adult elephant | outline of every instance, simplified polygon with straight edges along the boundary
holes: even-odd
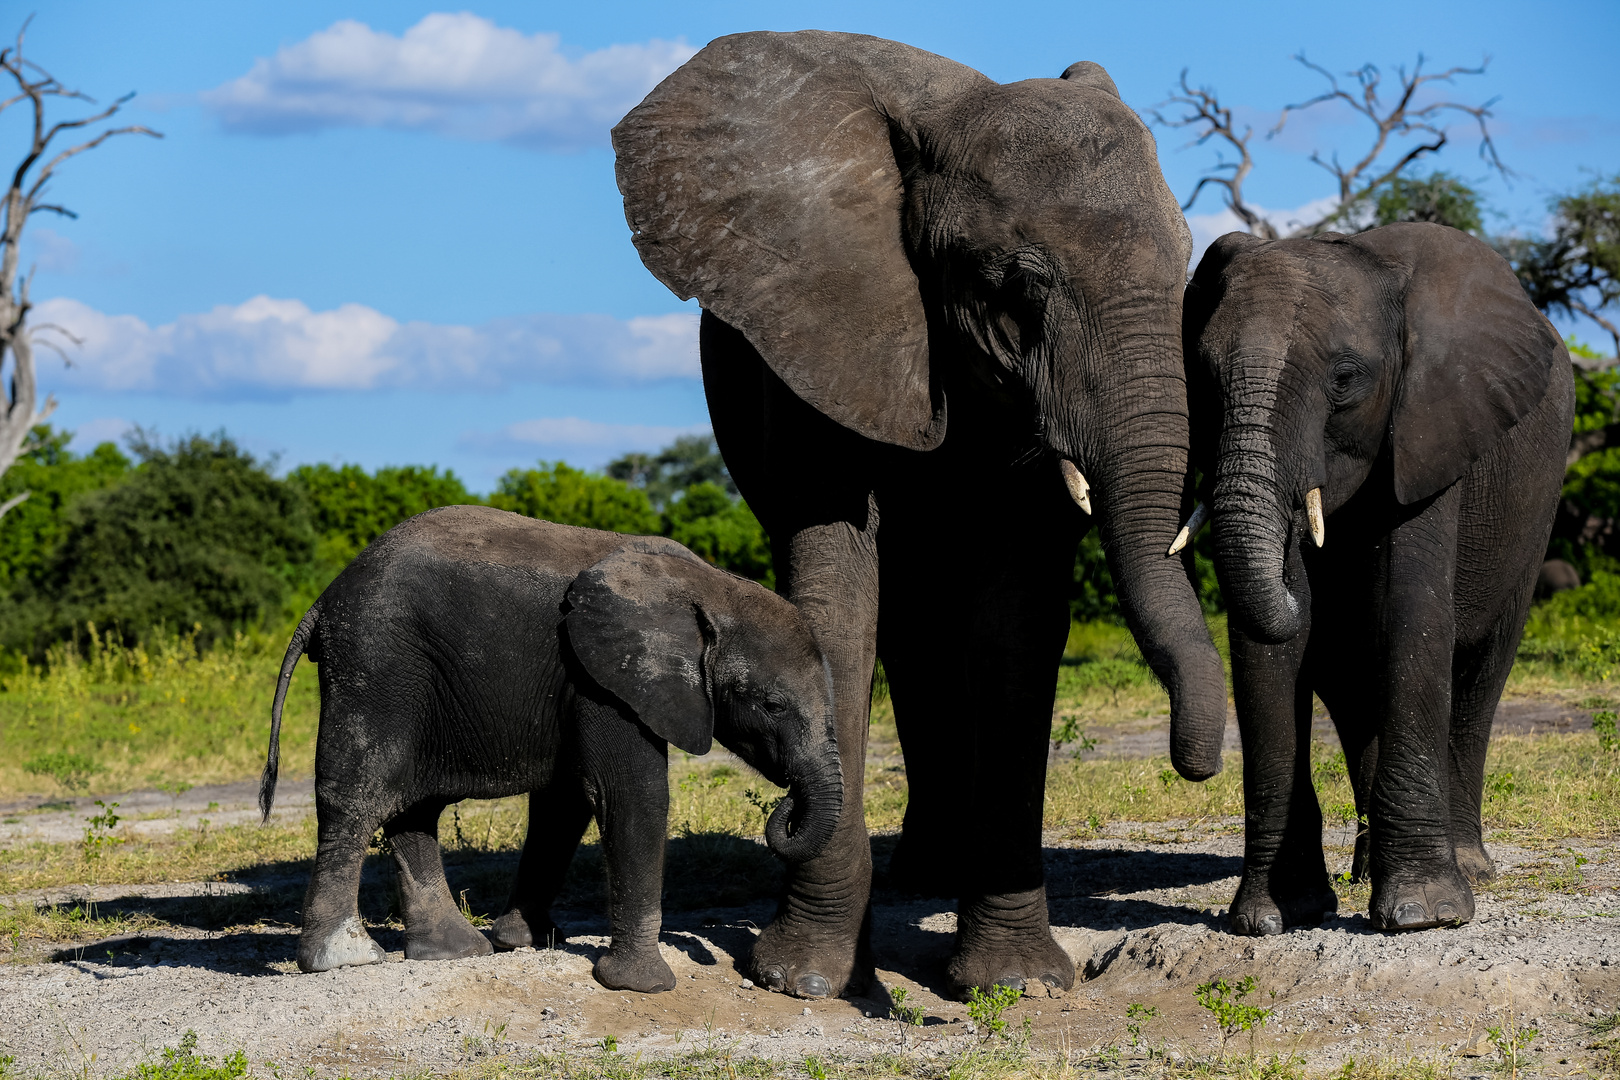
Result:
[[[893,869],[920,891],[960,897],[957,937],[947,976],[955,993],[993,984],[1071,987],[1075,969],[1048,929],[1040,840],[1047,744],[1076,543],[1096,517],[1129,624],[1172,699],[1172,755],[1181,774],[1199,780],[1217,772],[1225,709],[1223,674],[1183,564],[1165,555],[1185,507],[1188,431],[1178,320],[1191,237],[1158,168],[1152,138],[1097,64],[1076,63],[1062,77],[1001,85],[962,65],[901,44],[853,34],[748,33],[717,39],[661,84],[614,129],[618,177],[635,243],[646,265],[679,296],[702,302],[701,363],[716,438],[737,483],[769,533],[784,591],[808,616],[832,666],[845,791],[843,818],[826,853],[793,869],[778,916],[755,944],[751,975],[761,985],[811,998],[863,987],[873,971],[865,926],[872,865],[861,800],[871,681],[878,654],[889,677],[911,793]]]
[[[1244,755],[1245,871],[1228,916],[1235,933],[1260,935],[1315,922],[1337,908],[1321,845],[1321,818],[1309,762],[1312,692],[1328,705],[1345,751],[1358,811],[1370,824],[1357,843],[1353,872],[1371,878],[1370,919],[1381,930],[1420,929],[1472,919],[1471,885],[1495,874],[1481,834],[1481,792],[1489,733],[1535,588],[1562,485],[1574,400],[1570,361],[1558,334],[1528,300],[1507,263],[1484,243],[1454,229],[1427,223],[1390,225],[1360,234],[1267,242],[1234,232],[1211,245],[1187,289],[1186,343],[1199,464],[1212,479],[1216,569],[1231,610],[1231,657]]]

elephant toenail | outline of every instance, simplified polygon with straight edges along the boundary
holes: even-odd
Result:
[[[1018,976],[1014,975],[1009,975],[1001,978],[995,981],[994,985],[1005,987],[1022,992],[1025,988],[1025,980]]]
[[[1062,989],[1062,980],[1054,974],[1048,973],[1041,976],[1041,982],[1049,989]]]
[[[795,995],[802,998],[823,998],[831,995],[831,989],[827,979],[815,973],[806,973],[797,979],[795,985]]]
[[[1437,903],[1435,912],[1436,918],[1442,922],[1458,922],[1460,917],[1454,904],[1449,901],[1443,900]]]
[[[1395,911],[1394,924],[1398,927],[1416,927],[1426,924],[1431,921],[1422,904],[1415,902],[1410,902],[1400,905]]]
[[[1279,914],[1269,914],[1261,918],[1255,931],[1256,936],[1263,936],[1280,935],[1284,930],[1282,919]]]
[[[774,992],[782,992],[786,986],[785,975],[782,969],[778,967],[772,967],[763,972],[762,983],[766,988]]]

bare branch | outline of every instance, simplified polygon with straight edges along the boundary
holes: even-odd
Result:
[[[77,345],[81,341],[63,327],[52,325],[28,326],[30,274],[18,279],[19,248],[26,223],[35,212],[46,212],[75,217],[66,207],[40,201],[48,183],[63,164],[119,135],[138,134],[161,138],[161,134],[141,125],[110,127],[91,134],[87,130],[114,117],[134,95],[126,95],[83,116],[48,122],[47,104],[59,100],[96,104],[88,95],[67,88],[22,53],[28,21],[24,22],[13,47],[0,49],[0,69],[16,86],[16,93],[0,102],[0,111],[25,102],[31,113],[31,131],[9,184],[0,195],[0,355],[0,366],[11,360],[10,384],[0,404],[0,474],[13,464],[33,429],[53,414],[57,403],[50,396],[36,410],[35,344],[71,361],[62,344],[42,334],[52,332]],[[81,142],[49,156],[53,141],[68,131],[90,135]],[[16,503],[0,507],[1,515]]]
[[[1147,111],[1151,122],[1164,127],[1193,129],[1195,136],[1186,146],[1202,145],[1213,138],[1221,140],[1239,155],[1237,161],[1219,161],[1198,183],[1182,209],[1189,210],[1207,185],[1215,185],[1224,189],[1226,207],[1243,222],[1250,232],[1268,239],[1276,239],[1276,231],[1265,218],[1243,201],[1242,185],[1254,166],[1248,144],[1254,132],[1247,124],[1239,135],[1230,109],[1221,105],[1216,91],[1209,87],[1192,88],[1188,81],[1188,69],[1183,68],[1179,82],[1179,91],[1172,89],[1170,97]],[[1182,106],[1183,112],[1178,117],[1167,117],[1162,110],[1171,105]]]
[[[1334,175],[1338,189],[1335,208],[1316,221],[1300,227],[1290,235],[1311,235],[1344,219],[1381,187],[1402,174],[1421,159],[1439,152],[1447,143],[1447,133],[1441,122],[1447,114],[1464,114],[1475,120],[1480,132],[1480,157],[1505,179],[1512,175],[1498,155],[1488,124],[1496,98],[1476,106],[1445,98],[1424,104],[1417,99],[1423,88],[1435,83],[1453,84],[1459,75],[1484,75],[1489,59],[1477,67],[1454,67],[1438,73],[1423,73],[1424,57],[1420,54],[1409,75],[1404,66],[1395,68],[1400,90],[1393,103],[1386,106],[1381,95],[1384,76],[1377,66],[1369,63],[1345,75],[1357,84],[1347,88],[1337,75],[1299,53],[1293,59],[1328,80],[1328,89],[1312,98],[1286,106],[1267,138],[1280,134],[1291,115],[1320,104],[1338,101],[1369,121],[1375,127],[1370,147],[1353,165],[1342,165],[1336,153],[1327,161],[1316,151],[1310,159]],[[1374,168],[1395,141],[1415,136],[1421,141],[1403,151],[1393,164],[1382,169]]]
[[[24,491],[0,504],[0,518],[2,518],[10,511],[28,499],[31,495],[31,491]]]

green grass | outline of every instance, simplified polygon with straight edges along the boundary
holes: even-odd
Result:
[[[60,651],[46,668],[16,666],[0,679],[0,799],[250,779],[262,768],[270,697],[284,647],[277,636],[239,637],[200,655],[177,636],[136,650],[99,640],[84,659]],[[1124,629],[1104,623],[1073,626],[1059,680],[1054,726],[1070,744],[1048,769],[1045,824],[1079,838],[1097,835],[1112,822],[1174,823],[1169,831],[1241,827],[1241,758],[1231,754],[1224,772],[1203,785],[1180,780],[1165,756],[1127,759],[1072,755],[1090,730],[1163,730],[1169,703]],[[1620,816],[1620,753],[1603,749],[1595,733],[1549,737],[1500,736],[1492,743],[1487,769],[1485,820],[1491,838],[1545,849],[1545,857],[1505,878],[1496,888],[1579,889],[1583,873],[1571,841],[1612,835]],[[92,882],[104,885],[220,880],[250,875],[302,882],[314,849],[314,820],[220,827],[201,822],[149,840],[107,844],[35,843],[0,849],[0,894]],[[667,882],[671,907],[740,904],[775,894],[782,870],[760,841],[766,810],[782,792],[735,762],[671,753],[670,853]],[[494,911],[501,901],[526,829],[526,798],[521,797],[453,806],[440,823],[447,864],[476,915]],[[1536,618],[1510,691],[1556,694],[1594,708],[1620,700],[1620,688],[1572,660],[1598,624],[1568,613]],[[139,928],[138,915],[102,907],[96,911],[69,905],[0,907],[0,960],[18,944],[90,940]],[[890,704],[881,694],[874,702],[866,774],[866,816],[874,833],[891,833],[901,826],[908,792]],[[319,703],[313,667],[302,663],[292,685],[283,733],[283,776],[309,775]],[[1314,771],[1326,823],[1342,830],[1345,852],[1354,834],[1354,811],[1342,757],[1318,747]],[[564,901],[594,907],[601,903],[602,861],[593,828],[587,835]],[[211,925],[293,916],[296,889],[283,899],[214,903],[203,919]],[[129,834],[127,820],[109,832],[113,840]],[[388,920],[386,903],[367,914]]]

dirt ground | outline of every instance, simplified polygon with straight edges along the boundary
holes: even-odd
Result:
[[[128,1068],[195,1029],[201,1051],[218,1055],[243,1048],[253,1062],[313,1068],[321,1076],[419,1073],[502,1054],[569,1048],[582,1054],[609,1035],[625,1053],[661,1054],[708,1046],[795,1063],[900,1053],[937,1060],[978,1042],[965,1006],[938,997],[955,919],[950,902],[876,890],[873,939],[885,988],[903,987],[926,1016],[920,1027],[889,1020],[887,995],[806,1003],[745,985],[743,971],[752,937],[773,913],[770,903],[700,911],[666,911],[662,948],[681,985],[653,997],[605,990],[591,979],[591,964],[606,945],[604,918],[592,908],[558,912],[570,938],[559,948],[445,962],[405,962],[398,930],[374,930],[391,962],[311,976],[295,971],[296,929],[286,921],[232,922],[233,905],[268,897],[277,910],[295,911],[303,879],[269,872],[224,882],[64,889],[6,900],[78,901],[160,917],[162,932],[88,944],[0,968],[0,1055],[16,1055],[16,1074],[102,1075]],[[1099,1062],[1098,1049],[1121,1045],[1125,1066],[1141,1056],[1126,1031],[1126,1006],[1138,1002],[1160,1010],[1142,1029],[1142,1040],[1176,1059],[1207,1055],[1220,1041],[1208,1014],[1196,1004],[1194,987],[1212,978],[1254,976],[1258,1002],[1276,1011],[1256,1042],[1260,1054],[1300,1052],[1312,1073],[1326,1073],[1350,1057],[1457,1056],[1456,1076],[1484,1076],[1492,1067],[1486,1026],[1536,1026],[1532,1072],[1551,1077],[1592,1070],[1594,1054],[1583,1019],[1620,1004],[1620,843],[1572,844],[1589,861],[1560,892],[1531,887],[1529,869],[1569,855],[1495,845],[1503,884],[1480,891],[1476,921],[1460,928],[1394,936],[1373,932],[1353,900],[1322,927],[1264,939],[1233,938],[1221,928],[1241,867],[1241,821],[1113,825],[1083,840],[1055,831],[1045,837],[1052,922],[1085,979],[1064,997],[1027,997],[1007,1014],[1015,1025],[1031,1020],[1035,1046]],[[118,796],[126,809],[149,797],[187,817],[251,815],[252,784],[186,793]],[[10,806],[0,844],[82,833],[82,808],[29,813]],[[1590,715],[1552,703],[1506,703],[1497,730],[1567,731],[1590,725]],[[1121,731],[1092,752],[1158,752],[1164,735]],[[280,814],[308,813],[308,788],[283,787]],[[1325,834],[1332,860],[1348,865],[1347,837],[1335,826]],[[892,838],[873,841],[880,867]]]

